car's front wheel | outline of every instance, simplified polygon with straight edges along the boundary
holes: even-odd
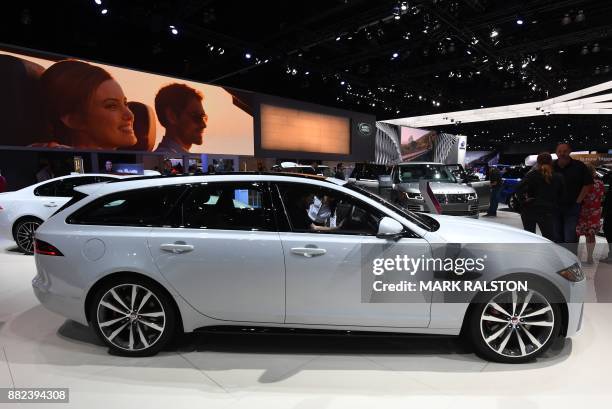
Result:
[[[90,321],[99,338],[110,348],[110,352],[125,356],[148,356],[156,354],[170,342],[177,330],[177,314],[173,304],[166,292],[158,285],[148,280],[136,278],[127,278],[108,282],[96,291],[90,307]]]
[[[548,291],[542,286],[538,286],[525,291],[508,291],[489,296],[485,301],[474,306],[468,319],[468,328],[470,337],[477,354],[488,360],[506,363],[520,363],[532,360],[544,353],[559,335],[562,317],[560,305],[552,302]]]

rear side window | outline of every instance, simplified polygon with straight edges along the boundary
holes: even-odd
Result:
[[[75,191],[73,197],[66,203],[57,210],[52,216],[61,212],[65,209],[71,206],[86,197],[87,197],[87,195],[83,193]]]
[[[161,226],[186,188],[185,185],[175,185],[131,190],[110,194],[96,200],[76,212],[67,219],[67,223],[76,224],[101,225],[142,226]]]
[[[201,229],[240,230],[255,231],[276,231],[276,227],[267,183],[228,183],[207,183],[193,187],[186,195],[171,217],[171,225],[179,227]]]
[[[94,176],[78,176],[76,177],[71,177],[47,183],[40,186],[35,189],[34,194],[38,196],[67,197],[72,197],[75,193],[74,188],[78,186],[89,184],[97,183],[104,181],[112,180],[113,178],[100,177]]]

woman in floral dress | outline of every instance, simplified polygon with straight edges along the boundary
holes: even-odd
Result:
[[[588,162],[586,165],[593,175],[594,183],[582,201],[579,218],[576,230],[578,237],[582,235],[586,236],[587,250],[587,264],[593,264],[593,254],[595,246],[595,236],[601,227],[602,203],[602,199],[605,192],[605,188],[603,182],[597,178],[594,165]]]

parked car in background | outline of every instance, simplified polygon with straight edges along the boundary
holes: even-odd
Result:
[[[491,189],[490,182],[487,175],[471,172],[467,170],[460,164],[449,164],[447,165],[461,184],[462,183],[472,187],[476,192],[478,196],[478,203],[479,211],[486,211],[489,207],[491,195]]]
[[[519,201],[515,192],[517,187],[520,182],[531,169],[529,166],[512,166],[506,168],[501,175],[502,181],[502,189],[501,189],[499,201],[508,205],[509,208],[514,211],[519,211]]]
[[[353,183],[375,193],[379,194],[379,176],[391,175],[391,166],[382,164],[360,163],[356,163],[348,179],[348,181]]]
[[[54,213],[68,203],[75,194],[74,188],[78,186],[121,179],[123,176],[108,174],[73,174],[44,181],[13,192],[0,193],[0,237],[9,240],[14,240],[21,251],[30,255],[33,251],[33,235],[39,226]]]
[[[473,187],[461,183],[454,175],[450,167],[442,163],[428,162],[406,162],[394,166],[391,175],[392,182],[391,201],[409,210],[421,212],[429,212],[419,186],[421,180],[429,181],[431,189],[442,208],[442,214],[478,218],[479,212],[478,195]]]
[[[31,281],[35,295],[47,309],[91,328],[113,353],[131,357],[152,355],[163,349],[177,334],[218,326],[238,332],[245,328],[286,329],[465,335],[480,356],[489,360],[514,363],[530,361],[547,350],[559,336],[571,337],[581,326],[585,279],[576,256],[542,237],[500,224],[406,211],[353,184],[336,179],[274,173],[247,174],[236,173],[224,175],[161,177],[77,187],[83,197],[47,220],[36,233],[36,277]],[[482,280],[511,280],[527,268],[534,279],[528,291],[498,290],[452,293],[453,303],[434,301],[434,290],[398,293],[377,293],[371,302],[363,302],[363,249],[378,249],[368,256],[402,254],[410,258],[434,257],[434,246],[445,257],[458,257],[456,243],[526,245],[534,250],[511,258],[502,250],[499,268],[484,269]],[[336,205],[336,228],[324,231],[315,229],[308,219],[308,197],[329,197]],[[448,170],[436,164],[426,164],[417,169],[404,169],[404,174],[430,169],[441,177]],[[439,271],[419,271],[419,281],[440,280]],[[237,197],[247,197],[247,209],[236,204]]]
[[[303,174],[312,175],[316,175],[317,173],[313,167],[309,165],[300,164],[292,162],[282,162],[281,164],[273,165],[271,170],[277,172],[283,172]]]

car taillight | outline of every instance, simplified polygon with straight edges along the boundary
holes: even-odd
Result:
[[[44,241],[37,239],[35,239],[34,246],[34,253],[39,254],[51,256],[63,256],[63,255],[57,248],[50,244]]]

